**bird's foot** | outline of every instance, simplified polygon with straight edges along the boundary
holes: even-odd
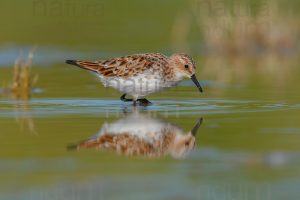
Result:
[[[148,100],[145,98],[141,98],[143,99],[137,99],[137,101],[138,101],[140,105],[145,106],[151,105],[152,103]]]
[[[126,102],[133,101],[133,99],[129,99],[125,98],[126,94],[127,93],[123,94],[120,98],[120,100]]]
[[[139,105],[146,106],[153,104],[148,100],[144,98],[140,99],[137,99],[136,101],[132,99],[128,99],[124,96],[126,96],[126,93],[124,94],[120,97],[120,101],[121,100],[125,102],[133,101],[133,106],[137,106],[137,102],[139,102]]]

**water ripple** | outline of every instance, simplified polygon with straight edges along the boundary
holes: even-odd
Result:
[[[124,103],[118,100],[79,99],[34,99],[28,102],[12,100],[0,100],[0,111],[1,109],[0,117],[11,117],[21,115],[47,116],[54,115],[84,114],[93,115],[117,113],[125,112],[123,110],[131,110],[135,108],[129,103]],[[235,113],[258,112],[266,112],[282,110],[298,109],[300,108],[299,104],[291,104],[280,102],[236,100],[208,99],[204,99],[200,100],[180,100],[182,101],[159,100],[153,101],[153,105],[146,107],[138,106],[137,109],[158,112],[163,112],[169,115],[179,115],[204,114],[212,114]]]

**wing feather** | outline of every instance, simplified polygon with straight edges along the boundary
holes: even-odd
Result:
[[[160,63],[166,63],[167,57],[161,54],[136,54],[134,55],[130,55],[125,57],[121,57],[104,60],[90,61],[67,61],[68,64],[72,64],[84,69],[97,73],[105,77],[117,77],[126,78],[135,76],[150,68],[155,64]]]

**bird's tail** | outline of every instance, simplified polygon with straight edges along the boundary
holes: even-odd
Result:
[[[86,61],[70,60],[66,60],[66,63],[72,65],[88,70],[93,72],[97,72],[101,66],[100,67],[99,63],[90,61]]]
[[[71,144],[67,146],[67,150],[78,150],[82,148],[84,149],[84,148],[88,149],[89,148],[94,148],[100,146],[101,142],[102,144],[103,142],[102,140],[98,140],[97,138],[93,139],[90,139],[84,140],[76,144]]]

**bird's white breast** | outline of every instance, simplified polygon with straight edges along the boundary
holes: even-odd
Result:
[[[124,93],[131,94],[129,95],[136,96],[145,96],[152,93],[160,91],[166,88],[174,86],[178,82],[165,82],[161,74],[161,73],[151,71],[145,72],[133,77],[129,77],[126,79],[117,77],[111,78],[107,78],[100,75],[98,75],[98,76],[105,87],[112,87]]]

